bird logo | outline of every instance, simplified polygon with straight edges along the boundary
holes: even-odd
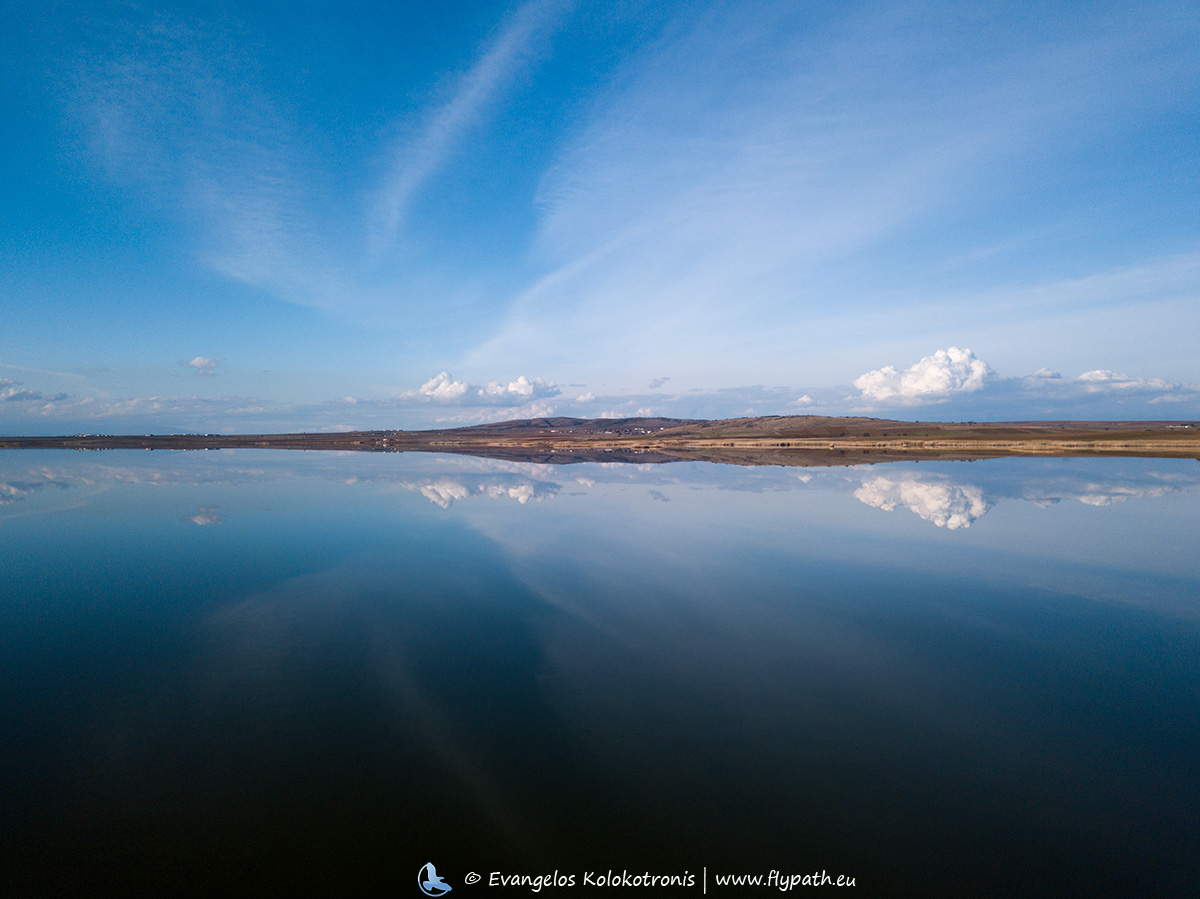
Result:
[[[452,887],[437,873],[434,864],[430,862],[421,867],[418,877],[418,885],[424,894],[431,897],[440,897],[451,891]]]

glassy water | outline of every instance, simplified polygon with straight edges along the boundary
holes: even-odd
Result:
[[[766,889],[719,884],[721,874],[844,874],[866,895],[1194,895],[1200,864],[1200,465],[1186,460],[1007,460],[827,468],[747,467],[702,464],[549,466],[439,455],[242,452],[10,452],[0,455],[0,882],[6,895],[174,893],[195,884],[273,895],[296,885],[367,895],[420,895],[416,874],[429,861],[458,896],[532,894],[487,885],[493,873],[573,876],[575,886],[541,890],[566,896],[607,872],[677,876],[693,886],[648,892],[751,896]]]

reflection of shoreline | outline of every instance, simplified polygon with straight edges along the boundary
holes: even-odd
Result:
[[[886,442],[823,442],[813,445],[794,441],[781,444],[777,441],[659,442],[632,445],[580,444],[434,444],[408,445],[321,441],[316,446],[273,439],[255,442],[226,441],[216,445],[199,445],[170,438],[105,439],[105,445],[96,445],[98,439],[79,446],[74,438],[5,438],[0,441],[0,449],[64,449],[82,451],[128,450],[171,450],[270,449],[335,452],[447,454],[522,463],[557,465],[587,463],[663,464],[674,462],[705,462],[743,466],[836,467],[895,462],[965,462],[1004,458],[1179,458],[1200,460],[1200,448],[1175,442],[1135,441],[1087,443],[1081,441],[1010,443],[930,441],[920,445],[894,446]]]

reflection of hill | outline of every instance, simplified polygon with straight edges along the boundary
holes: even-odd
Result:
[[[560,465],[582,463],[610,463],[657,464],[680,461],[682,457],[666,453],[635,449],[589,448],[585,446],[577,448],[549,450],[537,447],[462,448],[458,447],[420,449],[424,451],[451,454],[523,463]]]
[[[971,461],[1000,457],[1003,453],[955,451],[924,451],[920,450],[855,448],[819,450],[770,447],[728,447],[718,446],[696,447],[671,446],[663,449],[670,461],[696,461],[751,466],[831,467],[909,461]]]

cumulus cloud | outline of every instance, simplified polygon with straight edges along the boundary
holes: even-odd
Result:
[[[0,400],[18,402],[45,402],[49,403],[58,402],[69,398],[68,394],[61,393],[48,397],[40,392],[24,389],[24,382],[0,377]]]
[[[482,386],[456,380],[447,372],[443,371],[427,381],[414,391],[405,392],[402,397],[449,405],[486,406],[511,406],[558,395],[562,392],[557,385],[541,378],[530,379],[525,374],[506,384],[494,380]]]
[[[1089,405],[1111,402],[1120,408],[1143,403],[1149,406],[1165,403],[1200,402],[1200,386],[1173,382],[1160,378],[1137,377],[1107,369],[1095,369],[1083,372],[1078,377],[1066,377],[1043,369],[1026,378],[1012,379],[1031,398],[1048,399],[1063,405]]]
[[[862,375],[852,383],[861,392],[860,401],[869,406],[915,406],[928,403],[954,402],[968,418],[998,418],[1027,415],[1034,409],[1040,417],[1116,416],[1151,417],[1151,407],[1164,403],[1200,402],[1200,387],[1154,378],[1138,377],[1103,368],[1092,369],[1072,378],[1046,366],[1027,376],[1003,377],[968,349],[953,346],[925,358],[903,371],[889,365]]]
[[[927,401],[940,401],[959,393],[969,393],[980,389],[995,375],[991,368],[968,349],[953,346],[922,359],[902,372],[890,365],[864,374],[854,381],[853,385],[861,391],[863,399],[874,402],[901,404],[916,404]]]
[[[455,402],[472,390],[470,385],[465,382],[456,381],[446,372],[442,372],[427,381],[416,391],[416,395],[424,397],[436,402]]]
[[[0,397],[7,401],[30,401],[43,399],[41,394],[19,388],[15,386],[0,386]]]
[[[181,361],[179,364],[193,368],[198,375],[207,376],[215,376],[217,367],[220,362],[219,358],[201,356],[197,356],[192,359]]]
[[[1108,370],[1097,369],[1082,373],[1077,380],[1086,384],[1090,390],[1095,391],[1104,389],[1127,390],[1143,390],[1162,391],[1177,389],[1180,385],[1174,384],[1165,380],[1156,378],[1149,379],[1135,378]]]

